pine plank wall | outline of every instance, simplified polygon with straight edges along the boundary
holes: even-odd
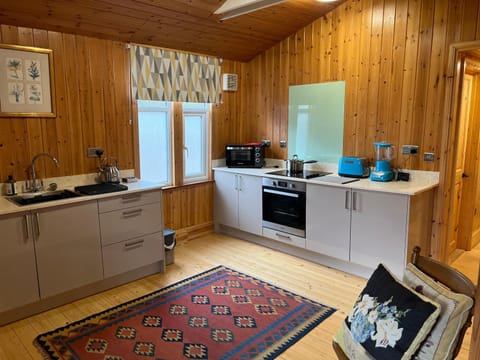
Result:
[[[279,146],[279,141],[287,138],[288,86],[327,81],[346,80],[344,154],[373,157],[373,141],[387,140],[395,144],[418,144],[421,152],[435,152],[435,162],[425,163],[420,156],[413,157],[397,156],[396,165],[410,169],[439,170],[441,151],[443,115],[449,43],[480,39],[480,7],[477,0],[350,0],[247,63],[225,60],[222,72],[239,74],[240,90],[233,93],[224,93],[224,102],[214,106],[212,126],[212,159],[223,158],[225,143],[270,139],[273,146],[267,150],[267,157],[286,158],[287,152]],[[54,49],[55,85],[57,118],[0,118],[0,178],[3,182],[10,173],[18,179],[24,179],[32,157],[37,153],[47,151],[58,157],[61,167],[57,169],[47,162],[42,162],[41,176],[61,176],[94,172],[97,165],[95,159],[86,158],[86,147],[103,146],[107,155],[117,157],[121,168],[136,168],[136,134],[130,94],[128,50],[125,43],[42,30],[0,25],[0,43],[36,46]],[[165,191],[165,224],[177,230],[206,229],[213,224],[213,183],[174,187]]]

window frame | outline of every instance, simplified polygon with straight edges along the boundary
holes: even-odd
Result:
[[[154,108],[144,108],[143,112],[167,112],[168,140],[168,147],[169,151],[168,178],[168,182],[159,182],[163,186],[171,186],[175,184],[174,161],[174,133],[173,129],[174,125],[174,108],[172,102],[164,101],[157,101],[160,103],[164,103],[167,105],[159,111]],[[138,178],[141,178],[141,164],[140,141],[140,123],[139,114],[142,110],[142,106],[138,102],[143,100],[138,100],[134,102],[136,104],[135,108],[136,121],[137,125],[136,134],[136,139],[138,143],[136,147],[138,155],[136,156],[137,160],[137,166],[135,170],[135,173]]]
[[[169,120],[170,132],[169,136],[170,162],[170,183],[161,184],[166,187],[174,187],[191,184],[210,181],[212,178],[211,156],[212,142],[212,126],[213,106],[209,103],[205,103],[207,110],[206,112],[199,111],[206,114],[205,139],[205,159],[206,163],[205,170],[205,175],[192,177],[185,177],[184,158],[184,115],[182,102],[168,102],[164,102],[169,104]],[[133,109],[133,118],[136,124],[134,131],[135,155],[135,176],[140,177],[140,152],[139,115],[140,108],[137,100],[135,99]],[[198,111],[187,111],[188,114],[200,112]]]
[[[211,132],[211,114],[212,108],[211,104],[205,103],[205,110],[185,110],[182,102],[182,128],[183,132],[182,136],[183,168],[183,183],[187,184],[209,180],[210,176],[210,172]],[[185,143],[186,136],[185,135],[185,121],[186,115],[200,116],[202,120],[202,127],[204,131],[202,141],[204,145],[204,151],[205,153],[203,158],[204,164],[204,173],[200,175],[190,176],[186,176],[186,161],[185,156],[187,156],[188,150]]]

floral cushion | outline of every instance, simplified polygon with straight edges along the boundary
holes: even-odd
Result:
[[[403,281],[412,288],[433,300],[441,305],[441,312],[436,324],[416,355],[415,359],[427,360],[451,359],[457,342],[460,329],[464,325],[474,301],[469,297],[465,295],[453,292],[424,273],[412,264],[408,264],[404,274]]]
[[[337,333],[334,338],[339,344],[350,359],[384,359],[388,360],[403,359],[410,359],[415,353],[432,329],[440,312],[440,306],[426,297],[414,291],[402,283],[381,264],[380,264],[369,279],[341,328]]]

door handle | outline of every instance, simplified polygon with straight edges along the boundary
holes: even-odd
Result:
[[[30,215],[26,214],[24,216],[24,226],[26,237],[27,241],[28,240],[30,236],[29,227],[29,216]]]
[[[350,190],[347,190],[345,193],[345,209],[348,210],[349,210],[350,206],[349,207],[350,198],[349,193],[350,195]]]
[[[462,178],[467,178],[470,176],[468,174],[464,173],[462,173]]]
[[[352,197],[352,210],[356,211],[357,209],[357,193],[355,192],[353,192]]]
[[[40,234],[39,219],[39,213],[37,212],[34,214],[33,221],[35,228],[35,232],[37,236],[37,242],[39,239]]]

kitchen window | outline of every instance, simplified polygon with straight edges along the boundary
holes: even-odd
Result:
[[[172,103],[166,102],[147,100],[138,100],[138,124],[140,171],[140,175],[141,179],[160,183],[164,185],[172,185]]]
[[[208,169],[209,149],[208,145],[209,131],[209,114],[210,105],[202,103],[182,103],[183,117],[183,130],[184,170],[184,183],[189,183],[208,179]]]
[[[138,123],[140,170],[140,177],[144,180],[158,182],[164,185],[176,185],[201,181],[208,179],[208,165],[210,149],[210,104],[200,103],[180,103],[146,100],[137,100],[138,112]]]

